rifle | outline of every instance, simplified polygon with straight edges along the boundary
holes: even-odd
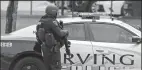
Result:
[[[64,38],[64,42],[66,50],[66,54],[70,57],[71,56],[70,47],[71,43],[72,42],[68,41],[67,36]],[[63,23],[61,20],[59,25],[62,30],[64,28]]]
[[[70,42],[66,39],[68,38],[64,38],[64,42],[66,49],[66,54],[69,56],[71,56],[70,47]]]

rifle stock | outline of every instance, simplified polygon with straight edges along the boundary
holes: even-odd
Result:
[[[64,41],[66,49],[67,56],[68,54],[70,57],[71,53],[69,48],[70,48],[69,40],[68,42],[67,38],[65,38]]]
[[[70,44],[71,44],[68,40],[66,36],[64,39],[64,42],[66,50],[66,54],[70,56],[71,55],[70,48]],[[63,23],[63,21],[60,21],[60,24],[59,24],[62,30],[64,28]]]

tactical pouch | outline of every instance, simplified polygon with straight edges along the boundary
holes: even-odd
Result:
[[[44,28],[39,28],[37,32],[38,38],[42,41],[46,40],[45,39],[45,32]]]
[[[60,51],[60,43],[58,41],[57,44],[51,48],[51,51],[55,53]]]
[[[57,42],[56,41],[52,33],[46,33],[45,36],[45,42],[48,47],[51,48],[56,45]]]

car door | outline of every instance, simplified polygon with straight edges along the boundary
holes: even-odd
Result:
[[[102,67],[102,69],[113,70],[118,69],[116,70],[125,69],[129,69],[127,70],[141,68],[141,53],[140,48],[141,50],[141,46],[140,42],[139,44],[132,42],[132,37],[137,35],[128,30],[123,28],[123,27],[113,24],[105,23],[97,23],[93,22],[95,23],[90,23],[90,27],[92,35],[93,38],[95,38],[91,41],[93,45],[94,54],[95,52],[97,56],[96,57],[97,59],[95,64],[101,69]]]
[[[66,55],[65,48],[66,47],[62,47],[61,49],[62,65],[64,69],[68,70],[72,69],[70,70],[83,70],[83,68],[90,68],[90,65],[94,64],[92,63],[93,51],[91,42],[90,42],[88,33],[86,24],[85,24],[82,22],[76,23],[78,22],[74,23],[76,22],[72,23],[66,23],[68,24],[64,23],[67,25],[64,25],[64,29],[68,30],[69,31],[69,35],[68,38],[71,43],[71,47],[70,48],[72,55],[72,57],[70,58]]]

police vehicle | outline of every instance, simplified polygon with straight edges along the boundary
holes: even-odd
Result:
[[[113,18],[109,18],[104,16],[102,17],[97,15],[93,16],[91,16],[95,14],[80,14],[81,17],[58,18],[57,20],[59,21],[63,21],[64,25],[64,29],[67,29],[69,32],[69,36],[68,38],[71,43],[71,45],[70,49],[72,54],[70,58],[66,55],[65,47],[64,46],[60,49],[61,51],[62,70],[134,70],[141,69],[141,31],[140,31],[124,22],[120,21],[119,19]],[[4,36],[1,36],[1,68],[0,70],[12,70],[16,69],[21,70],[44,70],[44,66],[42,56],[41,50],[39,46],[35,45],[36,39],[35,31],[36,29],[36,25],[32,25],[27,27],[13,32]]]

